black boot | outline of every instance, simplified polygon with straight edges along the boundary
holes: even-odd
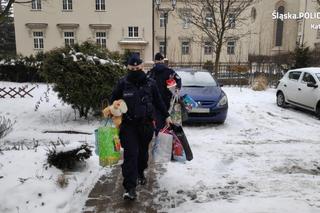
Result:
[[[125,199],[134,200],[138,197],[137,196],[135,188],[132,188],[128,190],[123,194],[123,198]]]
[[[143,185],[145,185],[147,182],[146,178],[142,172],[142,175],[139,175],[138,178],[138,184]]]

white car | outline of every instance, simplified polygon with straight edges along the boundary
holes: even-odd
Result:
[[[277,105],[280,107],[285,107],[288,103],[292,105],[306,109],[315,112],[318,118],[320,118],[320,68],[314,68],[302,68],[288,71],[279,82],[277,88]]]

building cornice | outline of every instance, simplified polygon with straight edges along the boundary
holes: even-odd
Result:
[[[110,24],[89,24],[89,28],[96,30],[101,29],[99,30],[104,30],[109,29],[113,26]]]
[[[30,29],[44,29],[48,27],[48,24],[46,23],[26,23],[25,26]]]
[[[48,24],[46,23],[26,23],[25,25],[28,29],[29,36],[32,36],[32,31],[36,30],[40,30],[40,31],[44,32],[44,38],[45,36],[45,32],[48,26]]]
[[[125,38],[121,40],[118,43],[121,45],[135,45],[144,46],[148,45],[149,42],[138,38],[139,39]]]
[[[73,23],[58,23],[57,26],[58,28],[63,29],[77,29],[79,26],[79,24]]]

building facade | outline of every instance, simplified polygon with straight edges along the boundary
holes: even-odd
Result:
[[[87,0],[83,1],[69,0],[32,0],[32,3],[18,4],[14,4],[15,28],[16,36],[17,52],[26,55],[34,54],[39,51],[47,51],[57,47],[79,43],[89,40],[95,41],[100,45],[114,51],[125,51],[126,49],[140,54],[144,59],[152,61],[152,1],[144,1],[144,7],[140,6],[141,0]]]
[[[164,26],[165,19],[163,13],[154,6],[152,0],[89,0],[83,1],[67,0],[32,0],[32,3],[20,4],[15,4],[14,10],[17,52],[26,55],[34,54],[38,51],[46,51],[66,44],[71,45],[76,42],[91,40],[110,50],[123,52],[127,50],[138,53],[147,61],[151,61],[155,52],[164,52],[165,39]],[[274,55],[286,52],[293,51],[297,44],[303,44],[312,48],[320,46],[320,20],[316,17],[295,19],[291,18],[285,19],[274,18],[273,13],[282,15],[289,14],[298,14],[302,12],[316,13],[320,11],[315,0],[260,0],[246,10],[243,15],[247,17],[245,23],[240,24],[235,20],[233,34],[227,42],[223,46],[220,59],[221,62],[247,62],[249,55]],[[203,62],[215,60],[214,45],[196,28],[189,23],[188,16],[181,16],[184,6],[182,2],[178,0],[176,9],[170,13],[167,22],[167,58],[172,62]],[[171,7],[171,0],[162,0],[161,7],[167,8]],[[195,36],[201,37],[201,41],[194,41]],[[238,36],[243,33],[244,31],[246,36]]]

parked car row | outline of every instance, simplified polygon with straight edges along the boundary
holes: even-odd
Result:
[[[210,72],[203,70],[186,69],[177,69],[176,71],[181,78],[183,83],[181,91],[181,96],[187,94],[192,97],[198,106],[187,112],[187,118],[185,122],[190,123],[207,122],[223,123],[226,119],[228,111],[228,100],[227,96],[217,81]],[[315,112],[320,119],[320,68],[302,68],[300,69],[291,70],[286,73],[278,83],[276,96],[277,98],[277,105],[280,107],[285,107],[290,104],[295,106]]]

